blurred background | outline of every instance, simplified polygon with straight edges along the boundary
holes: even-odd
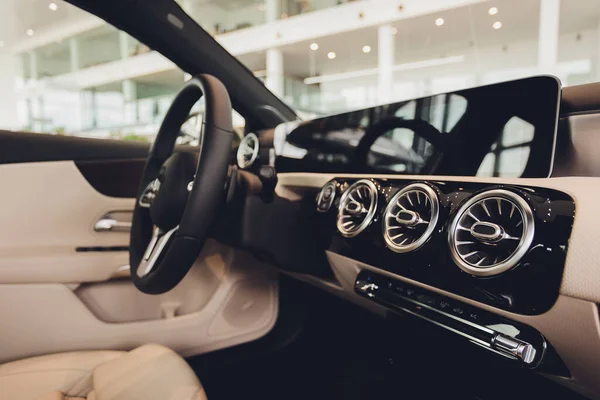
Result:
[[[544,73],[558,76],[565,86],[600,81],[600,0],[231,0],[178,0],[179,5],[231,53],[238,58],[272,91],[306,118]],[[50,133],[151,141],[175,93],[189,77],[171,62],[135,39],[87,13],[59,0],[4,0],[0,6],[0,128]],[[235,115],[234,124],[243,126],[243,118]]]

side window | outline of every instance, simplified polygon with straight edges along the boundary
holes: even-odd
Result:
[[[167,59],[127,34],[64,2],[57,2],[43,17],[48,19],[34,29],[28,29],[12,43],[2,43],[0,59],[10,61],[11,68],[3,67],[0,87],[11,89],[2,93],[9,97],[4,100],[13,110],[2,116],[0,128],[49,134],[152,142],[165,115],[175,95],[189,76]],[[56,29],[56,25],[76,17],[82,21],[83,28],[74,33],[69,30]],[[243,133],[245,122],[241,115],[234,113],[233,119],[236,130]],[[185,143],[196,143],[198,132],[195,139],[187,136],[186,129],[179,140]],[[204,106],[199,102],[192,111],[201,119]]]

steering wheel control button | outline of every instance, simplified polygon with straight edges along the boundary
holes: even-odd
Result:
[[[161,183],[158,178],[151,181],[146,187],[140,196],[138,203],[140,207],[146,208],[150,208],[154,199],[155,199],[160,188]]]

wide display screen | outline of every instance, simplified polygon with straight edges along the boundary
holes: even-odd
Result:
[[[275,142],[276,165],[278,172],[320,172],[501,177],[546,177],[551,174],[561,92],[560,80],[550,76],[540,76],[425,97],[324,117],[301,123]]]

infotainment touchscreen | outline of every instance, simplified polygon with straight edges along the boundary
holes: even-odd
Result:
[[[555,142],[561,89],[560,80],[550,76],[540,76],[415,99],[324,117],[301,123],[276,141],[276,166],[279,172],[317,172],[438,175],[455,176],[546,177],[551,174]]]

